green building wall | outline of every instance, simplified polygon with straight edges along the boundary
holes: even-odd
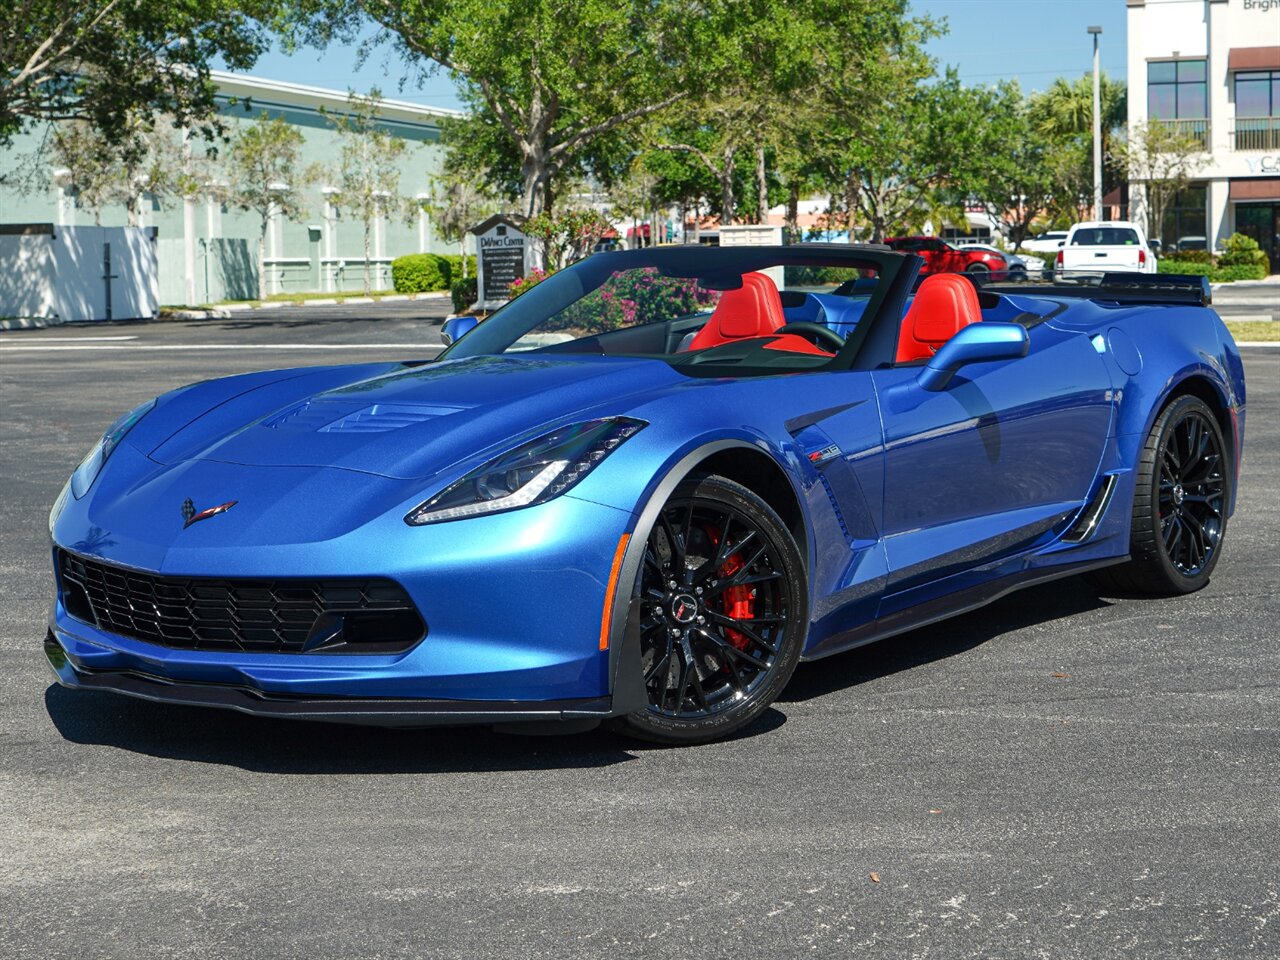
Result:
[[[205,303],[256,296],[259,217],[201,195],[186,204],[179,198],[160,203],[148,197],[142,225],[156,227],[161,304]],[[335,183],[336,171],[304,190],[305,216],[272,224],[267,249],[268,293],[353,292],[363,290],[364,226],[359,218],[326,201],[325,187]],[[231,137],[241,125],[255,121],[262,113],[282,117],[305,137],[300,164],[328,169],[335,167],[341,150],[340,137],[321,110],[340,114],[346,107],[347,93],[218,73],[220,113]],[[52,160],[47,151],[48,129],[33,129],[0,154],[0,223],[95,223],[95,214],[54,182]],[[398,163],[400,178],[397,193],[408,199],[427,194],[442,161],[439,124],[446,111],[390,100],[383,103],[382,126],[408,144]],[[390,288],[389,261],[398,255],[416,252],[457,253],[456,245],[445,242],[425,215],[406,215],[398,208],[389,212],[380,228],[372,281],[374,290]],[[101,209],[97,221],[106,226],[126,224],[127,218],[123,205]],[[187,277],[188,255],[195,268]]]

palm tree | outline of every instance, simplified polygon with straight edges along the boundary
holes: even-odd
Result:
[[[1093,88],[1091,75],[1084,75],[1072,81],[1060,76],[1046,90],[1031,97],[1031,117],[1036,130],[1050,142],[1061,145],[1091,139],[1093,118]],[[1127,89],[1124,83],[1110,80],[1103,73],[1100,82],[1102,148],[1104,160],[1104,191],[1108,191],[1126,179],[1118,143],[1123,137],[1127,121]],[[1087,150],[1080,155],[1087,157]]]

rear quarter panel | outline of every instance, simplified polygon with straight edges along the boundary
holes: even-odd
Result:
[[[1212,308],[1196,306],[1142,305],[1086,301],[1073,305],[1051,322],[1056,326],[1086,331],[1091,337],[1102,338],[1099,350],[1111,371],[1118,394],[1114,435],[1124,463],[1135,464],[1144,441],[1159,413],[1174,395],[1207,385],[1222,412],[1228,445],[1233,457],[1232,475],[1236,477],[1242,450],[1245,407],[1245,380],[1239,352],[1228,330]],[[1236,483],[1232,482],[1228,512],[1234,511]]]

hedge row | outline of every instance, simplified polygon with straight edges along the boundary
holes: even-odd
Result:
[[[1265,279],[1268,274],[1267,266],[1257,264],[1220,266],[1211,264],[1168,260],[1159,260],[1157,265],[1158,273],[1180,275],[1205,276],[1215,283]]]
[[[1270,271],[1270,265],[1266,254],[1252,238],[1236,233],[1224,242],[1224,252],[1215,257],[1204,251],[1190,251],[1172,254],[1158,261],[1157,269],[1160,274],[1207,276],[1211,282],[1227,282],[1264,279]]]

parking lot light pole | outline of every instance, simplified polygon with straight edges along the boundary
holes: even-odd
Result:
[[[1103,219],[1101,118],[1101,104],[1099,58],[1099,37],[1102,32],[1102,26],[1088,26],[1087,31],[1093,38],[1093,169],[1094,219],[1099,222]]]

